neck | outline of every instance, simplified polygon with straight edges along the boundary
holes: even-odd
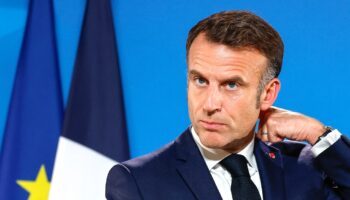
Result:
[[[227,147],[224,147],[223,150],[224,150],[231,153],[232,154],[240,152],[242,150],[254,139],[255,135],[254,128],[247,136],[239,140],[233,142],[227,145]]]

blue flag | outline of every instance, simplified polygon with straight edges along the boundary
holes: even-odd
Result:
[[[88,0],[84,18],[71,86],[69,99],[65,115],[63,130],[59,143],[50,195],[50,199],[104,199],[104,187],[108,171],[117,161],[123,161],[129,158],[129,153],[124,112],[122,89],[118,65],[116,45],[112,14],[109,0]],[[74,191],[69,189],[74,187]]]
[[[6,200],[27,199],[47,199],[50,185],[49,181],[51,177],[59,134],[61,129],[63,112],[63,108],[57,59],[54,29],[53,11],[51,1],[47,0],[32,0],[29,4],[29,9],[26,27],[18,64],[5,130],[3,144],[0,154],[0,199]]]

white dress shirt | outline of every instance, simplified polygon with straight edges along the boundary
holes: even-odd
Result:
[[[313,147],[311,149],[312,152],[314,157],[318,156],[320,154],[325,150],[332,145],[338,140],[340,139],[341,135],[341,133],[336,129],[331,132],[325,137],[320,140],[320,141],[313,145]]]
[[[199,138],[192,126],[191,131],[192,135],[202,155],[209,170],[211,175],[213,178],[223,200],[232,200],[231,185],[232,178],[230,173],[223,167],[221,166],[219,162],[232,153],[222,150],[218,149],[214,149],[206,147],[201,143]],[[238,154],[242,155],[246,158],[248,162],[247,164],[250,177],[253,182],[256,186],[258,190],[262,200],[263,200],[262,189],[259,172],[257,166],[255,157],[253,153],[254,147],[254,138],[244,149],[237,153]]]
[[[220,161],[232,153],[219,149],[215,149],[209,148],[203,145],[193,127],[192,126],[191,131],[192,135],[197,145],[215,183],[218,189],[223,200],[232,200],[231,187],[232,178],[230,173],[226,169],[220,165]],[[262,186],[261,183],[259,172],[256,161],[255,156],[253,152],[254,148],[254,137],[247,146],[239,152],[237,154],[243,155],[248,161],[247,165],[250,176],[251,179],[256,186],[259,192],[261,199],[263,200]],[[310,149],[315,157],[317,156],[337,141],[341,137],[341,133],[337,130],[334,130],[325,137],[323,138]]]

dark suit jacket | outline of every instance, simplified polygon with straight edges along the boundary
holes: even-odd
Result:
[[[220,194],[201,155],[199,150],[195,143],[189,130],[187,130],[182,134],[173,142],[156,152],[134,159],[124,162],[113,167],[109,172],[106,185],[106,195],[107,199],[130,200],[137,200],[141,199],[148,200],[214,200],[221,199]],[[342,138],[314,159],[311,154],[309,145],[292,142],[283,142],[270,147],[256,138],[254,152],[259,170],[262,185],[264,200],[282,200],[286,199],[297,200],[350,199],[350,141],[342,135]]]

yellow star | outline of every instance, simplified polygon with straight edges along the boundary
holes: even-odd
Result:
[[[22,180],[18,180],[17,183],[18,184],[23,188],[30,193],[29,196],[28,200],[47,200],[48,198],[49,191],[50,187],[50,183],[48,180],[46,172],[44,165],[41,165],[41,166],[35,181]]]

